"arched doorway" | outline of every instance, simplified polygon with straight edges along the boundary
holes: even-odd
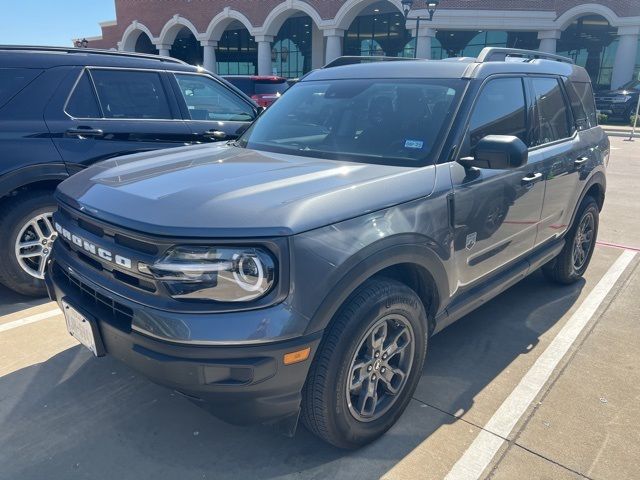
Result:
[[[170,56],[184,61],[187,63],[194,65],[202,65],[203,61],[203,51],[200,44],[190,29],[186,27],[182,27],[177,33],[170,50]]]
[[[379,55],[395,57],[399,56],[414,57],[415,42],[410,33],[405,27],[405,20],[403,15],[394,5],[387,1],[381,1],[372,4],[365,8],[351,23],[344,37],[344,55],[352,55],[375,56]]]
[[[139,53],[154,54],[159,54],[157,49],[147,34],[143,32],[141,32],[135,42],[134,51]]]
[[[271,52],[272,58],[272,69],[274,74],[288,78],[296,78],[300,77],[311,70],[312,66],[312,35],[313,21],[310,16],[300,13],[290,17],[283,23],[274,39]]]
[[[590,76],[596,90],[606,90],[610,88],[611,78],[617,45],[617,28],[611,26],[605,18],[599,15],[588,15],[576,19],[563,31],[557,45],[557,53],[572,58],[576,64],[585,67]]]
[[[219,41],[216,49],[216,63],[217,73],[221,75],[255,75],[257,72],[257,44],[245,26],[239,20],[233,20],[227,27],[223,33]]]

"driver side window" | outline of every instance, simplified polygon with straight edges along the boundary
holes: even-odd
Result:
[[[528,144],[527,136],[526,105],[522,78],[499,78],[490,81],[484,86],[477,100],[470,120],[468,134],[468,143],[469,149],[472,153],[479,140],[488,135],[511,135],[520,138],[524,143]]]

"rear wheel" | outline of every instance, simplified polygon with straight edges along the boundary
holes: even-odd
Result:
[[[581,278],[588,266],[595,246],[599,223],[599,211],[597,203],[593,197],[587,195],[580,206],[574,224],[566,236],[566,243],[560,254],[552,261],[542,267],[543,274],[550,280],[562,284],[571,284]]]
[[[343,305],[327,332],[310,370],[303,394],[302,420],[311,431],[324,440],[340,448],[356,448],[378,438],[394,424],[408,404],[419,380],[426,353],[427,339],[427,321],[424,306],[413,290],[395,280],[373,279],[364,283]]]
[[[27,193],[13,198],[4,203],[0,217],[0,248],[0,282],[9,288],[21,294],[31,296],[46,296],[46,289],[43,281],[47,261],[51,251],[52,244],[57,236],[52,220],[53,213],[57,208],[49,191],[37,191]]]

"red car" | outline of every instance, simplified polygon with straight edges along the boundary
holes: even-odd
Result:
[[[289,85],[286,78],[275,76],[231,75],[227,75],[222,77],[254,100],[260,107],[268,107],[280,97],[289,87]]]

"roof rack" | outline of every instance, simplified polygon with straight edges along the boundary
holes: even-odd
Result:
[[[494,61],[506,61],[506,57],[516,57],[534,59],[541,59],[552,60],[571,64],[575,63],[570,58],[554,54],[531,50],[496,47],[484,47],[478,56],[476,61],[479,63]]]
[[[341,56],[330,62],[321,68],[329,68],[348,65],[356,64],[393,61],[404,61],[417,60],[413,58],[399,57],[373,56]]]
[[[8,50],[42,52],[77,53],[89,53],[106,55],[121,56],[150,59],[154,60],[187,65],[187,63],[181,60],[171,57],[162,56],[158,55],[133,52],[119,51],[101,49],[83,48],[64,47],[42,46],[7,45],[6,45],[0,45],[0,50]]]

